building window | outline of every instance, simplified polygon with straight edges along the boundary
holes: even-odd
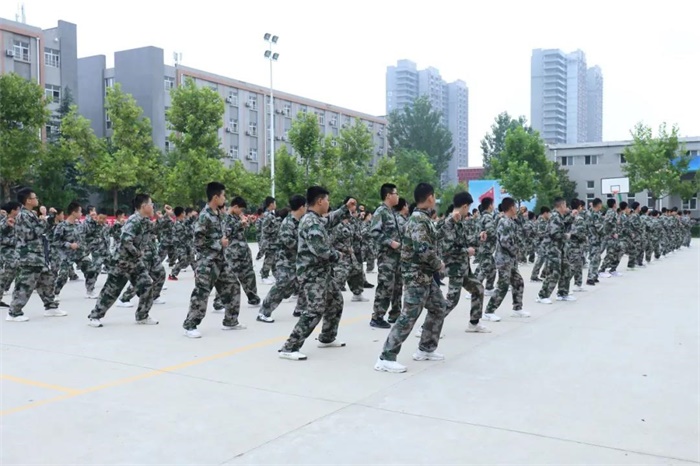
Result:
[[[232,106],[237,107],[238,105],[238,93],[239,92],[231,90],[233,91],[229,91],[228,97],[226,98],[226,102],[230,104]]]
[[[46,99],[50,102],[56,103],[60,103],[61,97],[61,90],[60,86],[50,85],[45,85],[45,93]]]
[[[292,108],[292,104],[287,102],[285,102],[284,105],[283,112],[286,117],[290,117],[291,116]]]
[[[112,127],[112,123],[108,111],[106,114],[105,125],[106,129],[111,129]]]
[[[321,125],[325,125],[325,114],[322,112],[318,113],[317,112],[318,123]]]
[[[585,165],[597,165],[597,155],[588,155],[584,156],[584,161]]]
[[[594,189],[595,185],[595,182],[593,180],[589,180],[588,182],[587,180],[587,189],[591,190]]]
[[[654,209],[655,207],[655,205],[653,197],[650,195],[648,195],[647,200],[647,205],[650,209]]]
[[[627,200],[628,204],[631,204],[633,202],[635,202],[636,194],[637,193],[628,193],[627,196]]]
[[[308,107],[306,105],[302,105],[300,108],[300,112],[306,114],[308,110]]]
[[[683,201],[682,205],[682,209],[685,210],[697,210],[697,194],[696,192],[695,196],[688,201]]]
[[[257,122],[250,122],[249,124],[248,135],[251,136],[257,136]]]
[[[237,145],[230,145],[229,150],[229,157],[231,158],[236,159],[238,158],[239,150]]]
[[[595,196],[595,194],[593,193],[587,193],[586,195],[587,201],[591,201],[594,200]]]
[[[112,77],[108,78],[105,78],[105,97],[107,94],[108,89],[114,87],[114,78]]]
[[[234,118],[230,118],[229,121],[229,126],[230,132],[234,133],[234,134],[238,133],[239,129],[238,124],[238,120]]]
[[[13,44],[14,58],[18,60],[29,62],[30,60],[30,55],[29,42],[26,42],[18,40],[14,40]]]
[[[171,142],[167,140],[166,138],[164,148],[165,146],[165,152],[169,152],[171,148]]]
[[[209,83],[211,84],[208,84],[209,89],[211,89],[213,91],[218,92],[218,85],[214,83]]]
[[[258,152],[256,148],[250,148],[249,151],[247,159],[253,161],[253,160],[257,160],[258,156]]]
[[[624,155],[625,154],[619,154],[620,160],[620,164],[624,164],[627,163],[626,159]]]
[[[164,79],[164,89],[167,93],[168,92],[175,87],[175,78],[169,76],[165,76]]]
[[[257,95],[253,94],[252,94],[248,96],[248,101],[246,105],[248,107],[255,110],[256,108],[257,110],[257,101],[258,103]]]
[[[60,52],[55,49],[45,48],[45,65],[58,68],[60,67]]]
[[[573,166],[574,164],[574,157],[572,156],[562,156],[561,159],[561,166]]]

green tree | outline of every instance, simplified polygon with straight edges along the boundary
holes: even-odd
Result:
[[[460,182],[460,183],[449,185],[440,190],[438,194],[440,203],[439,209],[440,213],[444,213],[448,206],[452,204],[455,194],[468,191],[468,186],[465,184]]]
[[[127,188],[137,187],[152,190],[160,160],[160,153],[153,145],[150,119],[142,117],[142,110],[131,95],[123,92],[118,83],[107,91],[107,113],[112,123],[112,136],[101,148],[79,162],[83,180],[89,184],[110,192],[113,200],[113,209],[117,209],[119,192]]]
[[[366,204],[373,210],[381,203],[380,192],[381,185],[385,183],[394,183],[397,187],[401,196],[407,198],[411,203],[412,199],[413,187],[410,188],[410,195],[407,188],[408,184],[407,177],[398,175],[395,157],[380,157],[375,165],[374,170],[368,177],[365,188],[357,194],[359,202]]]
[[[547,166],[542,173],[538,174],[536,194],[537,198],[536,208],[538,211],[540,207],[545,206],[551,207],[555,198],[558,197],[562,197],[564,194],[561,187],[559,178],[557,175],[555,168],[556,163],[549,161],[551,162],[547,162]]]
[[[338,185],[338,197],[353,196],[359,197],[366,187],[367,179],[370,175],[372,170],[370,164],[373,158],[374,147],[371,131],[357,118],[355,124],[341,130],[338,138],[326,139],[331,145],[335,144],[338,149],[338,163],[335,172]]]
[[[392,112],[389,116],[388,137],[391,150],[395,152],[403,149],[424,152],[433,166],[436,173],[440,175],[446,171],[455,149],[452,144],[452,133],[443,125],[441,112],[434,110],[428,98],[424,96],[415,100],[412,105],[408,106],[401,110]]]
[[[679,196],[683,202],[688,202],[700,192],[700,171],[696,171],[694,175],[689,173],[685,175],[681,178],[680,182],[675,185],[671,194],[674,194]]]
[[[275,164],[275,172],[276,194],[277,198],[286,202],[290,197],[296,194],[305,194],[307,186],[305,185],[306,176],[304,168],[300,166],[297,158],[289,153],[286,146],[282,146],[276,153]]]
[[[15,73],[0,75],[0,185],[2,189],[2,199],[9,199],[14,186],[25,179],[33,166],[42,154],[42,147],[41,131],[48,120],[48,112],[44,97],[44,91],[36,82],[28,81]]]
[[[305,183],[308,187],[310,180],[310,175],[315,169],[317,160],[321,147],[321,143],[320,130],[317,117],[314,113],[302,113],[300,112],[292,123],[289,133],[289,139],[295,154],[301,162],[306,176]]]
[[[236,161],[230,168],[224,169],[221,180],[227,187],[228,196],[230,197],[238,195],[243,197],[247,201],[249,208],[262,204],[265,197],[269,195],[270,189],[270,173],[267,169],[257,173],[249,172],[240,161]],[[287,200],[281,198],[279,204],[280,207],[286,204]]]
[[[491,164],[491,159],[498,159],[505,147],[505,142],[508,131],[518,128],[522,128],[529,133],[533,132],[532,128],[527,125],[527,120],[524,116],[520,116],[516,119],[512,118],[507,112],[503,112],[496,116],[490,130],[481,141],[481,146],[483,161],[483,165],[486,177],[490,176]]]
[[[180,158],[172,161],[167,170],[162,173],[163,181],[156,191],[156,196],[173,205],[198,206],[200,202],[206,200],[206,184],[212,181],[224,179],[225,169],[220,160],[209,157],[205,149],[190,149]]]
[[[639,122],[632,131],[633,143],[625,148],[623,152],[626,162],[623,166],[623,171],[629,178],[631,192],[639,192],[646,189],[655,204],[657,199],[663,198],[677,190],[682,177],[687,171],[692,157],[683,148],[678,136],[679,131],[678,127],[674,125],[669,132],[665,123],[659,127],[658,135],[654,137],[651,128]]]
[[[490,175],[498,179],[506,172],[511,161],[524,162],[537,174],[542,174],[551,168],[551,164],[546,157],[544,143],[537,132],[531,133],[520,126],[508,131],[503,149],[498,156],[491,159],[491,168]]]
[[[527,201],[533,198],[537,189],[536,174],[525,161],[511,160],[508,164],[507,168],[503,173],[500,180],[502,186],[519,205],[522,201]]]
[[[413,189],[418,183],[425,182],[430,183],[437,187],[438,179],[438,175],[429,160],[427,155],[423,152],[405,149],[401,149],[394,152],[394,157],[396,161],[397,171],[406,177],[408,182],[408,188]]]
[[[561,192],[561,196],[568,201],[578,196],[577,190],[577,186],[576,182],[570,179],[568,175],[568,170],[562,168],[559,164],[555,162],[554,165],[555,174],[556,174]]]

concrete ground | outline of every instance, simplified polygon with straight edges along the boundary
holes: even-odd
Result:
[[[292,303],[284,303],[274,314],[275,324],[255,322],[256,310],[243,306],[241,321],[250,327],[245,331],[221,332],[221,314],[208,314],[201,326],[202,340],[185,339],[181,328],[194,278],[189,270],[163,294],[168,304],[153,307],[152,316],[160,321],[160,326],[135,326],[132,309],[111,308],[100,329],[88,327],[86,317],[94,302],[84,299],[84,282],[69,282],[61,298],[69,317],[44,319],[40,301],[35,295],[24,312],[32,319],[26,323],[0,321],[2,389],[1,464],[184,464],[699,464],[699,374],[700,242],[690,248],[621,278],[602,279],[599,286],[579,294],[576,303],[534,304],[539,285],[526,282],[525,303],[533,318],[522,320],[509,317],[510,297],[499,312],[504,321],[488,324],[493,334],[465,334],[469,303],[466,299],[447,319],[439,350],[448,358],[443,362],[415,362],[410,359],[418,341],[411,336],[398,359],[410,369],[404,374],[378,373],[372,368],[388,331],[368,327],[371,303],[352,303],[348,292],[339,336],[349,345],[341,349],[318,349],[311,340],[303,347],[309,361],[296,362],[277,359],[277,351],[293,327]],[[271,287],[258,285],[263,298]],[[522,274],[529,278],[529,265]]]

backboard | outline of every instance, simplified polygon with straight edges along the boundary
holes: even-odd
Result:
[[[624,194],[629,193],[629,178],[625,177],[620,178],[601,178],[601,186],[602,194]]]

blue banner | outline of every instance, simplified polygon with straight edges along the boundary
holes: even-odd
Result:
[[[511,197],[501,186],[498,180],[472,180],[468,182],[469,191],[473,198],[475,205],[472,207],[476,207],[484,197],[490,197],[494,199],[494,211],[497,211],[497,207],[505,197]],[[521,202],[521,204],[527,207],[529,211],[534,211],[536,203],[536,197],[530,200]]]

